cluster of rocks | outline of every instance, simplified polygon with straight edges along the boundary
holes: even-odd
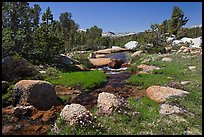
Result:
[[[56,95],[55,88],[50,83],[46,81],[36,80],[21,80],[15,84],[13,89],[14,95],[14,97],[17,103],[16,107],[13,109],[12,114],[17,117],[21,117],[26,116],[32,117],[34,119],[41,117],[45,117],[42,115],[44,114],[39,112],[40,111],[44,112],[49,110],[54,106],[58,106],[62,105],[60,101],[59,103],[58,96]],[[91,120],[93,120],[92,115],[87,109],[86,107],[76,103],[71,103],[73,104],[67,105],[62,109],[62,110],[60,114],[61,117],[71,125],[75,124],[76,123],[81,124],[83,123],[79,121],[85,121],[90,123]],[[98,114],[110,114],[114,109],[119,107],[121,103],[120,104],[120,100],[113,94],[103,92],[98,95],[97,104],[98,110]],[[35,109],[39,110],[38,111],[39,113],[32,115]]]
[[[151,98],[151,99],[157,101],[155,102],[164,103],[161,106],[159,113],[161,114],[165,114],[166,116],[166,114],[181,113],[182,113],[186,111],[181,108],[177,106],[171,105],[167,103],[166,104],[166,99],[171,98],[169,97],[179,96],[183,96],[189,94],[189,92],[182,90],[174,88],[161,86],[152,86],[146,89],[146,95]]]
[[[185,54],[189,54],[198,55],[202,55],[202,48],[194,48],[183,46],[179,47],[181,48],[175,53],[177,54],[181,54],[179,53]]]

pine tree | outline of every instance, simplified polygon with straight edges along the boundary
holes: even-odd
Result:
[[[175,6],[172,12],[171,19],[169,21],[169,32],[172,34],[177,35],[178,30],[184,25],[188,22],[189,18],[188,20],[187,17],[184,17],[184,12],[177,6]]]

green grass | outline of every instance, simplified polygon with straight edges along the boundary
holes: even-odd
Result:
[[[156,85],[162,85],[166,84],[172,80],[168,79],[168,76],[167,76],[163,74],[135,74],[137,75],[132,75],[128,80],[129,83],[140,87],[144,89],[148,88],[149,86]]]
[[[163,62],[159,59],[158,55],[152,55],[154,57],[160,60],[151,61],[145,64],[149,64],[154,65],[162,68],[154,71],[150,74],[135,74],[130,77],[128,81],[132,84],[141,87],[145,89],[150,86],[155,85],[160,85],[165,86],[172,82],[180,82],[185,80],[189,80],[192,82],[189,84],[184,86],[184,90],[188,91],[190,93],[186,96],[180,97],[172,97],[167,99],[167,103],[171,104],[176,105],[186,110],[186,112],[182,114],[178,114],[164,115],[159,114],[160,104],[152,100],[146,96],[138,100],[132,97],[127,98],[128,109],[121,112],[117,110],[110,115],[97,116],[97,124],[99,123],[104,126],[102,129],[98,128],[98,129],[90,127],[82,128],[78,128],[72,132],[74,127],[67,127],[63,128],[58,134],[85,134],[94,135],[98,134],[107,135],[147,135],[147,134],[154,135],[185,135],[187,130],[188,129],[192,130],[194,134],[202,134],[202,73],[202,56],[193,57],[189,58],[183,58],[180,56],[187,56],[185,55],[170,55],[173,60],[172,62]],[[187,66],[196,66],[196,71],[190,71]],[[91,112],[94,116],[97,111],[97,107],[91,108]],[[138,62],[131,67],[136,67],[136,65],[139,65]],[[151,55],[145,57],[151,58]],[[167,78],[171,76],[171,79]],[[56,132],[51,134],[57,134]]]
[[[59,133],[51,132],[49,132],[50,135],[54,135],[58,134],[63,135],[74,135],[72,134],[81,135],[121,135],[136,134],[140,134],[140,131],[146,128],[146,126],[143,121],[148,122],[152,122],[156,120],[159,115],[158,116],[159,107],[160,105],[156,102],[147,97],[143,97],[142,99],[138,100],[137,100],[133,98],[128,98],[128,109],[126,110],[122,110],[120,113],[118,110],[114,110],[112,114],[110,115],[104,115],[96,116],[97,109],[96,107],[95,107],[91,109],[91,113],[96,117],[96,120],[92,126],[86,127],[82,127],[68,126],[64,123],[62,119],[57,123],[59,127],[62,127]],[[139,112],[138,114],[134,114],[135,112]]]
[[[167,99],[167,102],[171,104],[175,104],[188,111],[184,114],[178,115],[184,118],[188,123],[179,123],[174,121],[168,116],[161,116],[157,118],[158,119],[153,122],[157,125],[152,126],[153,129],[149,130],[147,126],[144,131],[141,130],[140,134],[166,134],[164,135],[171,134],[185,134],[185,129],[189,128],[193,130],[195,129],[195,134],[201,134],[202,130],[202,120],[201,122],[202,116],[202,56],[198,56],[186,58],[181,57],[183,56],[187,57],[191,55],[174,54],[170,56],[173,59],[172,62],[161,62],[161,58],[156,60],[145,63],[145,64],[152,65],[159,67],[162,69],[153,71],[149,74],[139,74],[133,75],[129,78],[128,82],[137,86],[140,86],[145,89],[153,85],[160,85],[165,86],[172,81],[177,82],[185,81],[187,80],[192,82],[189,84],[185,85],[183,89],[189,92],[189,95],[182,97],[174,97]],[[196,66],[195,72],[188,69],[188,66]],[[145,120],[143,122],[151,125],[151,122]],[[169,76],[172,79],[168,79]]]
[[[102,84],[107,81],[106,74],[100,71],[87,71],[83,72],[77,72],[63,73],[59,73],[57,77],[53,77],[47,78],[47,82],[48,81],[53,84],[56,85],[70,86],[74,86],[78,85],[82,87],[82,88],[86,90],[90,90],[96,87],[101,85]]]

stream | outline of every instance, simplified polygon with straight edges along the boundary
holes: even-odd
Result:
[[[108,81],[103,85],[102,86],[95,89],[90,92],[82,92],[78,95],[74,95],[74,89],[69,90],[71,89],[70,88],[61,86],[62,87],[55,87],[56,93],[59,97],[59,92],[64,93],[70,96],[74,96],[68,104],[73,103],[78,103],[84,106],[88,109],[93,108],[91,107],[96,106],[97,102],[98,94],[103,92],[107,92],[115,94],[116,96],[126,98],[131,96],[136,98],[137,99],[142,97],[145,95],[145,91],[139,90],[134,86],[127,84],[126,81],[132,74],[129,72],[125,70],[129,69],[127,68],[112,69],[106,66],[107,67],[99,68],[97,69],[102,70],[108,75]],[[3,134],[8,135],[14,134],[17,135],[46,135],[47,133],[51,128],[57,116],[56,114],[60,112],[64,106],[66,104],[58,106],[53,106],[50,110],[46,111],[44,111],[32,110],[32,114],[30,114],[26,117],[22,118],[17,118],[10,115],[7,117],[4,116],[2,120],[2,130]],[[112,54],[105,56],[111,58],[115,58],[123,60],[125,62],[127,62],[127,59],[125,53],[115,53],[117,54]],[[3,109],[3,113],[10,113],[14,110],[8,108],[4,110]]]

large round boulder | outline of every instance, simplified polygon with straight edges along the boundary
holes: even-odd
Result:
[[[120,102],[118,98],[113,94],[105,92],[103,92],[98,95],[97,106],[99,110],[97,111],[101,114],[110,114],[113,110],[113,108],[118,108],[120,106]]]
[[[151,98],[151,99],[156,101],[157,102],[161,103],[166,101],[166,99],[167,99],[174,96],[181,96],[189,94],[189,92],[182,90],[169,87],[159,86],[150,86],[150,87],[146,89],[146,92],[147,96]]]
[[[54,87],[49,82],[40,80],[21,80],[15,84],[13,89],[14,95],[15,100],[17,104],[24,105],[32,105],[38,109],[41,110],[46,110],[50,109],[53,105],[58,105],[61,103],[57,100],[57,96]]]

